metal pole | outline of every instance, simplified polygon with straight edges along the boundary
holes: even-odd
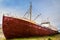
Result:
[[[30,2],[30,20],[31,22],[32,12],[32,2]]]

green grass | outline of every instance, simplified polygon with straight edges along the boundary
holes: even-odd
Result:
[[[10,40],[60,40],[60,34],[56,34],[58,35],[48,36],[39,37],[35,37],[25,38],[21,38],[9,39]]]

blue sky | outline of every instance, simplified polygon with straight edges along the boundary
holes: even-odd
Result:
[[[47,20],[48,16],[49,17],[49,21],[52,22],[50,23],[58,27],[59,30],[60,28],[60,0],[4,0],[0,0],[0,23],[2,23],[2,15],[5,14],[9,13],[9,15],[22,17],[27,10],[28,8],[29,10],[30,2],[31,1],[32,1],[32,21],[36,16],[37,15],[40,13],[43,14],[36,20],[35,21],[39,24],[40,24],[42,20]]]

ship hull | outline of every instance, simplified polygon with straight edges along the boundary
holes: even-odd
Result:
[[[3,32],[5,36],[7,39],[14,38],[27,37],[37,36],[41,36],[52,35],[57,33],[57,31],[52,30],[48,28],[43,27],[32,23],[21,19],[11,17],[5,16],[3,16],[3,23],[2,24],[3,28]]]

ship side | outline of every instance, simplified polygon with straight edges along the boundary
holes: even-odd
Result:
[[[27,37],[37,36],[41,36],[52,35],[58,33],[58,31],[52,30],[48,28],[44,27],[41,26],[30,22],[22,19],[15,18],[7,16],[3,16],[3,23],[2,24],[3,28],[3,32],[5,36],[7,39],[14,38]]]

